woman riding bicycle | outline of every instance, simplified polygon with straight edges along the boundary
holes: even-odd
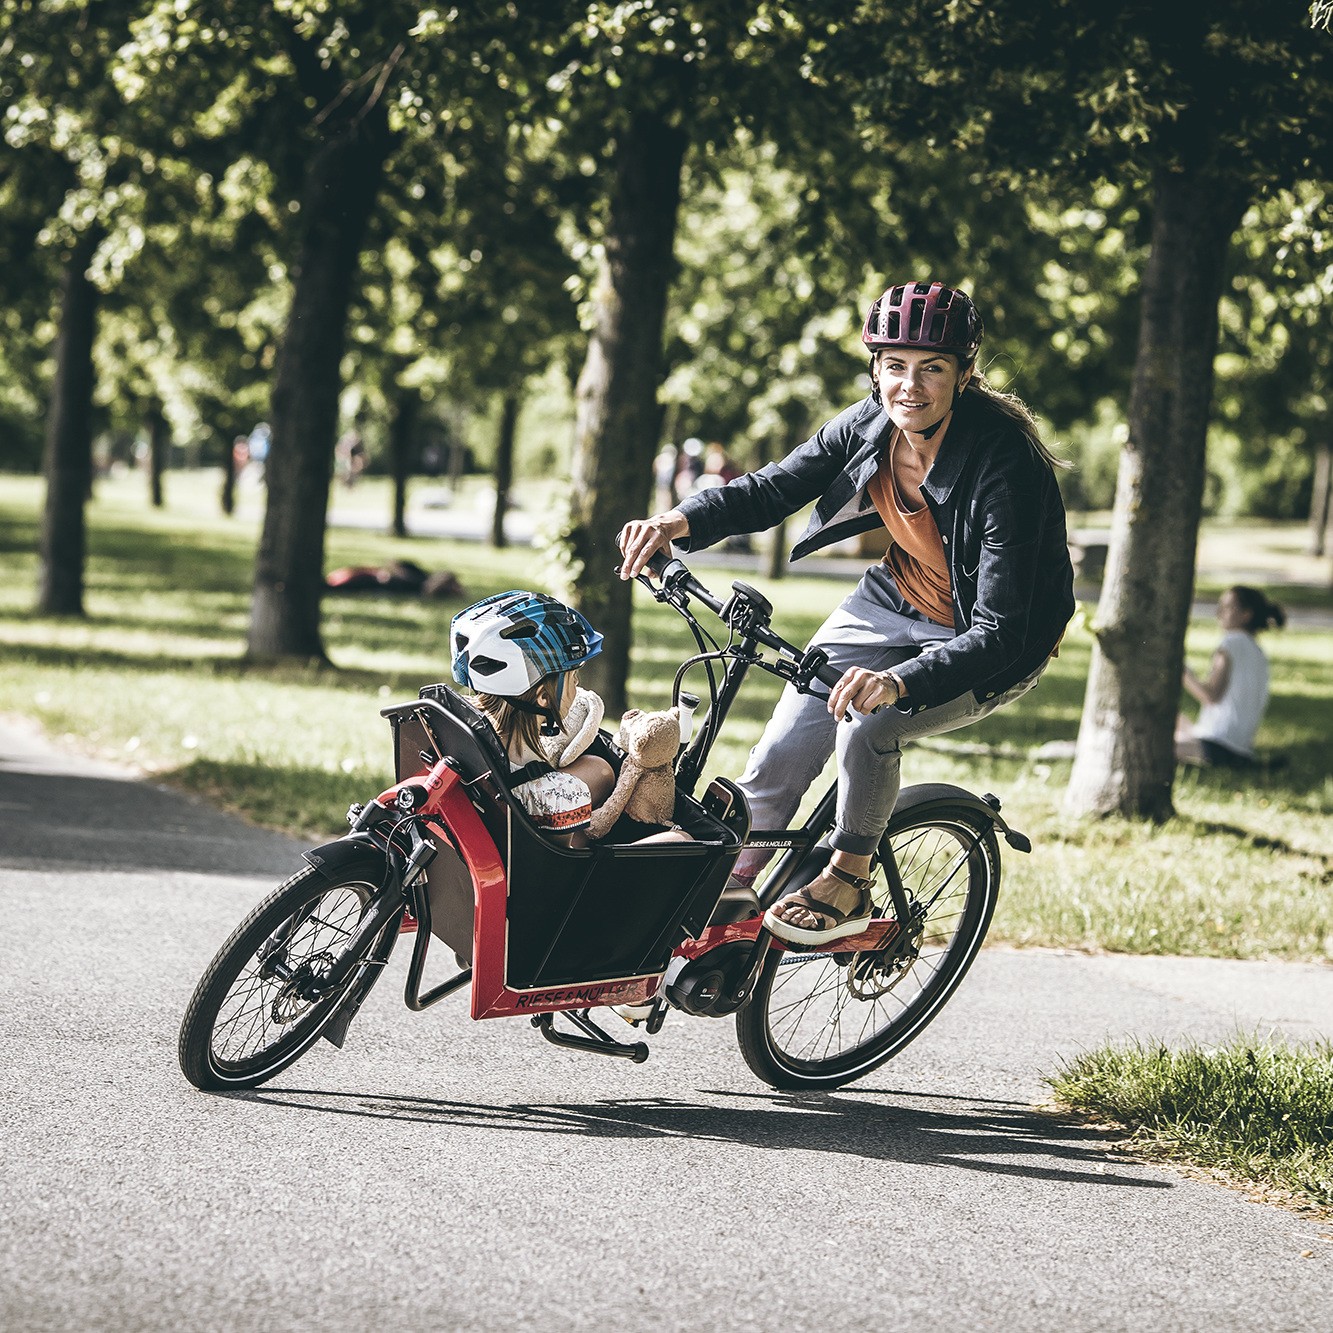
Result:
[[[1050,456],[1024,404],[989,387],[975,365],[984,327],[970,296],[933,281],[892,286],[871,305],[861,336],[870,353],[871,394],[824,425],[785,459],[685,499],[676,508],[626,524],[618,536],[624,578],[632,578],[660,551],[701,549],[733,535],[762,531],[815,501],[809,526],[791,552],[791,560],[882,524],[892,539],[883,560],[870,568],[811,640],[844,675],[826,700],[787,686],[740,780],[756,829],[784,828],[835,748],[839,782],[831,862],[817,879],[769,908],[765,923],[781,940],[812,944],[855,935],[872,914],[870,864],[897,799],[902,742],[963,727],[1033,688],[1056,648],[1075,607],[1064,511]],[[759,849],[742,854],[734,879],[751,884],[770,854]]]

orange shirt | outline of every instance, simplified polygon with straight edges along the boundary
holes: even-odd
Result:
[[[954,625],[951,581],[944,546],[930,510],[924,505],[918,510],[909,510],[892,476],[892,455],[900,435],[895,431],[877,472],[868,483],[869,494],[892,539],[884,560],[905,600],[935,623],[952,629]]]

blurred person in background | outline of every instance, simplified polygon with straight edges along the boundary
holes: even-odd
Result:
[[[1219,600],[1217,618],[1224,633],[1213,654],[1207,679],[1200,679],[1186,666],[1182,680],[1183,688],[1202,706],[1196,722],[1182,714],[1178,717],[1175,738],[1177,762],[1205,766],[1246,767],[1259,762],[1252,745],[1269,698],[1269,665],[1256,635],[1271,627],[1282,627],[1286,620],[1285,610],[1259,590],[1243,585],[1228,587]]]

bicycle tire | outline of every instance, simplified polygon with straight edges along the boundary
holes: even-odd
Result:
[[[311,1002],[297,995],[294,982],[273,975],[269,961],[258,954],[289,923],[295,923],[277,951],[289,973],[329,966],[334,961],[339,937],[349,939],[380,893],[380,885],[349,870],[329,878],[307,865],[279,886],[241,921],[207,967],[187,1006],[179,1035],[178,1058],[187,1081],[203,1091],[238,1090],[259,1086],[292,1064],[311,1047],[366,969],[355,965],[341,988]],[[397,915],[361,952],[362,961],[380,953],[386,932],[397,933]]]
[[[833,1088],[862,1077],[897,1055],[932,1021],[957,988],[984,941],[998,896],[1001,858],[993,824],[974,808],[960,806],[907,815],[890,824],[881,847],[881,861],[890,847],[911,900],[930,905],[917,955],[889,990],[871,1000],[855,998],[847,982],[848,956],[771,950],[749,1002],[737,1015],[737,1035],[743,1059],[759,1079],[778,1089]],[[880,869],[872,895],[878,908],[889,912],[887,881]],[[853,1041],[843,1041],[860,1025]]]

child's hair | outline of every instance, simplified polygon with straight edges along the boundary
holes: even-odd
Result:
[[[501,696],[478,692],[476,696],[476,704],[487,717],[507,746],[516,740],[531,751],[538,751],[540,731],[543,719],[540,713],[527,711],[515,706],[515,699],[536,708],[538,692],[545,688],[549,696],[559,676],[571,674],[577,682],[577,672],[550,673],[519,696]],[[560,702],[557,698],[554,703],[557,708]]]
[[[1245,585],[1235,585],[1229,589],[1246,617],[1246,628],[1253,634],[1257,634],[1271,627],[1282,628],[1286,622],[1286,614],[1283,607],[1269,599],[1262,591]]]

